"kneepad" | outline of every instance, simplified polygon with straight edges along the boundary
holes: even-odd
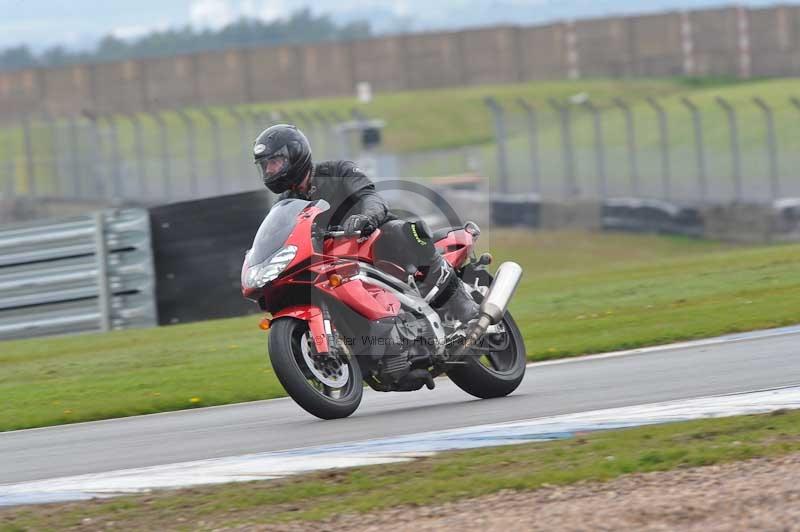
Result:
[[[407,228],[412,238],[417,241],[418,244],[423,245],[427,245],[429,244],[433,234],[428,224],[423,219],[413,219],[406,222]]]

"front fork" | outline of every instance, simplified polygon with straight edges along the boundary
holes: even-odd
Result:
[[[278,312],[273,316],[273,320],[284,317],[289,317],[301,320],[307,322],[317,353],[322,354],[328,353],[332,344],[332,331],[329,312],[327,306],[324,301],[321,301],[319,306],[310,304],[306,305],[300,305],[289,307]]]

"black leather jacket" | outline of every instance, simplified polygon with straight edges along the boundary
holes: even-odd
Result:
[[[352,161],[338,160],[323,162],[314,166],[308,190],[305,194],[290,190],[280,195],[278,199],[293,198],[312,200],[323,199],[331,205],[330,210],[320,215],[317,219],[318,223],[329,226],[342,225],[349,215],[360,214],[370,217],[374,226],[378,227],[384,223],[395,218],[390,212],[387,203],[375,190],[373,182]]]

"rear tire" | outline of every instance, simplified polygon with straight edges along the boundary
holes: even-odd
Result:
[[[521,334],[511,315],[507,311],[501,323],[506,327],[506,335],[510,335],[508,349],[489,355],[485,353],[478,356],[480,349],[476,348],[476,356],[469,355],[464,358],[466,364],[452,367],[447,373],[450,378],[459,388],[476,397],[486,399],[506,396],[515,391],[524,378],[527,364],[526,352]]]
[[[306,411],[315,416],[325,420],[343,418],[349,416],[359,407],[363,392],[362,375],[357,361],[342,355],[337,359],[323,359],[322,362],[332,362],[334,367],[338,369],[338,382],[327,379],[331,386],[322,381],[330,371],[329,367],[312,369],[306,360],[314,360],[313,342],[309,342],[309,330],[306,322],[291,318],[281,318],[273,322],[270,329],[268,345],[271,363],[276,375],[284,388],[293,400]]]

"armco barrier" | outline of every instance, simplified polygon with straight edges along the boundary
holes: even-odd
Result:
[[[266,190],[164,205],[150,209],[154,260],[157,282],[157,300],[159,324],[172,324],[239,316],[257,312],[257,306],[242,297],[240,285],[241,268],[245,252],[251,246],[253,239],[271,204],[270,197]]]
[[[8,226],[0,230],[0,339],[8,339],[47,335],[123,329],[156,325],[156,317],[149,223],[146,211],[134,209],[104,211],[88,216]]]

